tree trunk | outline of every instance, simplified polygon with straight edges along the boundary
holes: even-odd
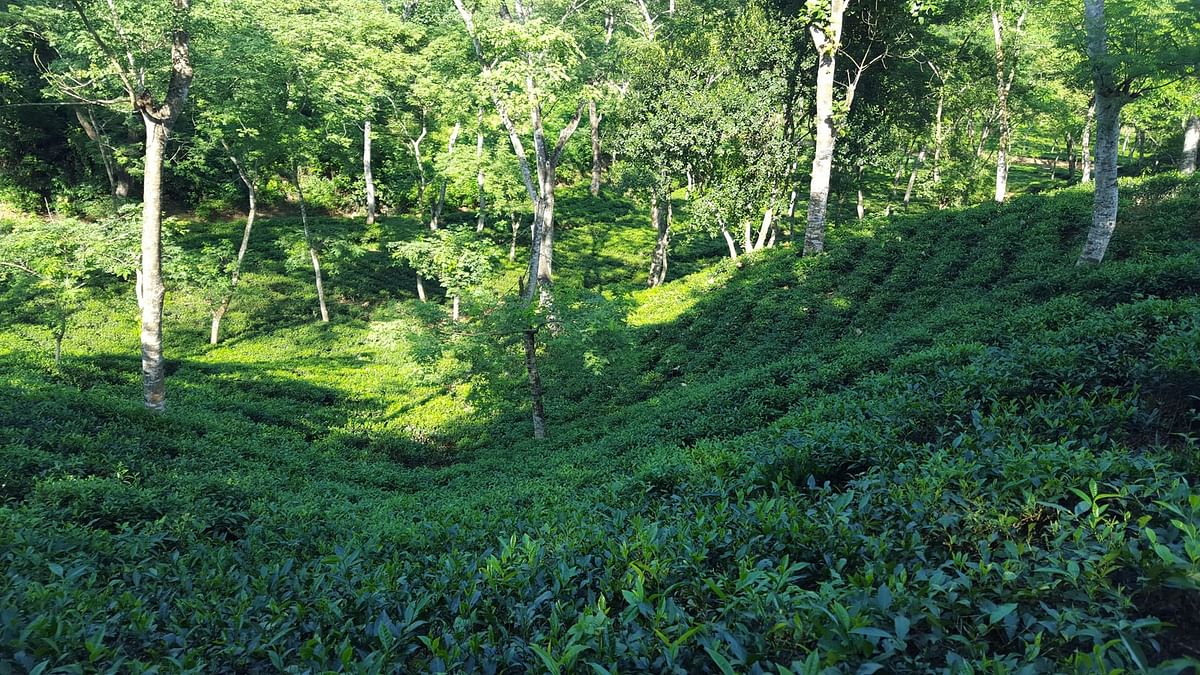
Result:
[[[907,211],[911,200],[918,175],[926,156],[926,148],[922,146],[914,163],[903,199],[903,210]]]
[[[234,268],[231,274],[230,285],[220,305],[213,313],[210,334],[210,344],[215,345],[219,343],[220,326],[224,316],[228,310],[234,293],[238,285],[243,262],[247,252],[256,215],[257,203],[257,196],[254,182],[235,157],[229,155],[248,190],[248,213]]]
[[[544,439],[546,434],[545,425],[545,414],[543,404],[543,392],[541,380],[537,364],[536,352],[537,348],[536,339],[536,329],[524,330],[523,339],[527,372],[529,381],[532,406],[532,418],[535,439]]]
[[[478,205],[476,229],[477,233],[483,233],[486,223],[486,202],[484,156],[485,137],[483,113],[480,109],[478,116],[478,126],[476,142]]]
[[[1120,111],[1125,101],[1121,98],[1097,95],[1097,120],[1094,205],[1093,222],[1089,230],[1087,242],[1079,260],[1081,264],[1099,264],[1103,260],[1108,244],[1116,225],[1118,206],[1118,144],[1120,129]]]
[[[313,269],[321,319],[324,322],[329,322],[330,318],[327,306],[323,284],[323,280],[318,253],[313,243],[308,223],[307,206],[302,190],[298,171],[298,167],[294,166],[292,176],[297,192],[301,213],[303,232]]]
[[[598,196],[600,192],[602,165],[602,154],[600,131],[600,126],[602,119],[598,112],[596,103],[594,99],[589,99],[588,108],[591,131],[592,159],[590,192],[594,196]]]
[[[166,402],[165,369],[162,340],[162,318],[165,295],[161,264],[162,173],[168,129],[161,121],[144,111],[142,115],[146,131],[142,231],[141,235],[142,305],[141,348],[145,407],[155,412],[163,412]]]
[[[510,222],[512,234],[511,237],[508,258],[510,262],[515,262],[516,256],[518,234],[520,225],[520,221],[515,211],[510,213]]]
[[[452,298],[452,321],[456,323],[460,321],[460,296],[456,294]]]
[[[843,16],[849,0],[830,0],[826,26],[810,26],[810,33],[819,56],[816,89],[816,137],[803,254],[809,255],[824,251],[829,190],[836,138],[836,124],[833,107],[834,83],[836,72],[836,55],[840,46]]]
[[[1200,147],[1200,115],[1191,115],[1188,119],[1186,125],[1181,163],[1180,167],[1182,172],[1187,175],[1194,173],[1196,169],[1198,153],[1198,147]]]
[[[78,121],[86,136],[97,145],[100,159],[110,186],[110,194],[117,196],[117,183],[114,165],[116,160],[110,158],[104,137],[100,133],[90,110],[85,115],[83,106],[75,106],[74,110]]]
[[[1074,181],[1077,165],[1074,142],[1075,143],[1074,133],[1068,132],[1065,137],[1066,143],[1066,154],[1068,166],[1068,175],[1067,180],[1068,184]]]
[[[1054,154],[1049,164],[1049,170],[1048,177],[1051,182],[1056,179],[1057,167],[1061,152],[1058,147],[1056,142],[1052,147],[1052,151]]]
[[[61,365],[63,344],[68,326],[67,321],[65,316],[60,316],[58,325],[55,330],[54,335],[54,340],[55,344],[54,351],[54,365],[57,370]]]
[[[941,157],[945,139],[944,122],[945,82],[944,78],[939,88],[937,107],[935,117],[934,144],[934,150],[932,172],[932,178],[935,189],[940,186],[941,178]]]
[[[1000,11],[995,9],[991,12],[995,49],[995,57],[997,92],[997,105],[996,109],[998,128],[997,162],[996,167],[994,200],[999,203],[1003,203],[1007,195],[1007,184],[1009,168],[1008,157],[1011,141],[1011,125],[1008,100],[1012,79],[1006,72],[1008,68],[1004,45],[1004,34],[1003,17]]]
[[[423,283],[423,279],[422,275],[418,274],[416,276],[416,287],[419,300],[423,303],[427,301],[427,298]]]
[[[1120,113],[1123,106],[1130,98],[1127,91],[1116,85],[1111,63],[1108,58],[1107,35],[1105,20],[1104,0],[1084,0],[1087,37],[1087,49],[1096,88],[1095,102],[1097,123],[1096,136],[1095,187],[1092,224],[1078,264],[1098,264],[1102,262],[1116,225],[1118,210],[1118,176]]]
[[[376,190],[373,177],[371,123],[370,119],[363,122],[363,160],[367,217],[367,224],[372,225],[376,222],[377,212]]]
[[[444,210],[448,181],[447,177],[443,179],[440,184],[438,198],[433,210],[430,227],[431,230],[438,230],[441,223],[441,217]],[[453,128],[449,137],[447,147],[447,155],[451,155],[456,145],[457,139],[461,132],[462,125],[459,121]]]
[[[731,260],[736,261],[738,257],[736,242],[722,218],[718,218],[721,233],[727,245],[729,254]]]
[[[649,287],[656,287],[662,285],[665,281],[667,273],[670,232],[669,225],[668,208],[664,201],[670,197],[661,198],[656,194],[651,197],[651,223],[656,229],[656,245],[652,257],[648,281]]]
[[[1094,163],[1093,151],[1091,143],[1091,133],[1095,122],[1096,104],[1094,95],[1091,100],[1087,111],[1085,124],[1082,131],[1081,144],[1081,151],[1082,169],[1081,184],[1091,183]]]

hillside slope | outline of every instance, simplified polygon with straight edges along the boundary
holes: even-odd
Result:
[[[369,252],[387,233],[363,233],[368,254],[343,268],[338,321],[326,327],[299,320],[304,290],[272,240],[288,224],[267,225],[226,344],[205,346],[202,313],[185,298],[175,299],[168,321],[174,365],[169,413],[153,418],[140,410],[131,297],[117,288],[97,294],[62,372],[49,371],[32,326],[0,331],[0,497],[0,668],[229,671],[293,670],[542,672],[891,672],[1179,670],[1200,656],[1200,497],[1195,488],[1200,461],[1200,182],[1166,177],[1131,183],[1110,261],[1097,268],[1074,268],[1091,197],[1079,190],[836,229],[827,255],[801,260],[790,247],[708,265],[659,289],[631,291],[611,274],[634,263],[646,235],[627,214],[608,224],[583,216],[562,234],[563,260],[599,266],[559,282],[565,331],[547,341],[542,358],[552,438],[530,442],[519,361],[511,345],[445,325],[440,308],[406,300],[408,279]]]

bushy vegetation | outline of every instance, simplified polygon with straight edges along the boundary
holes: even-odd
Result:
[[[173,398],[165,415],[143,411],[133,350],[136,328],[129,285],[93,280],[59,366],[53,365],[38,325],[14,321],[0,333],[0,497],[0,672],[768,672],[1181,672],[1200,656],[1200,497],[1196,490],[1200,428],[1200,183],[1162,176],[1126,185],[1121,224],[1103,267],[1074,267],[1092,201],[1084,190],[834,228],[828,255],[800,258],[790,245],[720,263],[694,261],[691,275],[649,291],[605,268],[644,269],[652,232],[628,219],[619,199],[587,215],[564,199],[562,254],[592,261],[555,288],[560,331],[546,334],[541,358],[551,438],[531,442],[519,349],[493,334],[484,306],[464,297],[465,324],[452,326],[442,305],[412,303],[413,272],[391,264],[386,244],[419,232],[423,223],[389,219],[371,228],[332,218],[318,224],[356,244],[330,265],[334,323],[314,324],[312,290],[288,262],[287,243],[299,226],[287,217],[266,221],[251,248],[243,299],[229,314],[226,343],[206,345],[204,303],[180,289],[168,301]],[[234,236],[239,224],[187,228],[175,241],[186,253]],[[496,273],[487,287],[506,294],[519,274],[514,264]],[[684,244],[681,258],[720,250],[701,240]]]

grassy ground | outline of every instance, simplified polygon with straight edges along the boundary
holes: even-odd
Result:
[[[307,276],[284,252],[297,223],[284,217],[261,224],[221,346],[209,347],[203,307],[184,295],[168,303],[169,411],[159,418],[141,411],[133,294],[121,286],[99,288],[55,371],[37,327],[13,325],[0,332],[0,561],[0,670],[249,671],[719,672],[1098,671],[1183,668],[1200,654],[1200,498],[1197,494],[1200,376],[1200,184],[1164,177],[1130,184],[1110,260],[1097,269],[1072,266],[1088,222],[1089,195],[1077,189],[990,206],[835,226],[826,256],[801,260],[788,246],[732,263],[715,261],[720,242],[682,237],[672,284],[642,290],[653,236],[637,208],[618,199],[563,198],[557,294],[564,331],[546,341],[541,356],[551,438],[531,442],[519,347],[486,331],[485,309],[516,282],[517,266],[505,268],[465,308],[470,322],[453,328],[442,305],[414,303],[412,274],[386,260],[384,242],[414,236],[421,224],[391,219],[374,228],[327,218],[316,229],[347,244],[326,258],[335,322],[317,324]],[[193,227],[178,242],[187,249],[236,234],[238,223]]]

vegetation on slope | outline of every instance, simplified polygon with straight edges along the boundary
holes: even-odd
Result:
[[[1103,267],[1074,267],[1091,199],[1083,190],[835,228],[828,255],[801,259],[787,247],[705,267],[661,288],[637,291],[616,281],[604,261],[625,268],[653,233],[566,210],[559,246],[592,264],[556,288],[564,329],[546,342],[542,359],[552,437],[530,442],[519,355],[468,300],[466,328],[448,328],[442,308],[408,302],[411,276],[360,257],[382,256],[386,230],[357,233],[361,248],[331,279],[340,320],[318,326],[279,244],[293,224],[280,219],[262,230],[244,280],[247,308],[230,313],[227,343],[207,346],[204,308],[191,297],[169,300],[173,398],[166,415],[148,415],[139,404],[131,292],[126,286],[95,289],[60,369],[52,368],[35,327],[15,324],[0,333],[0,420],[0,670],[204,671],[769,672],[1183,670],[1200,655],[1200,497],[1197,493],[1200,381],[1200,183],[1164,176],[1127,185],[1122,224]],[[179,237],[183,250],[200,248],[208,234]],[[507,269],[491,286],[508,292],[516,271]],[[387,220],[379,228],[421,227]]]

